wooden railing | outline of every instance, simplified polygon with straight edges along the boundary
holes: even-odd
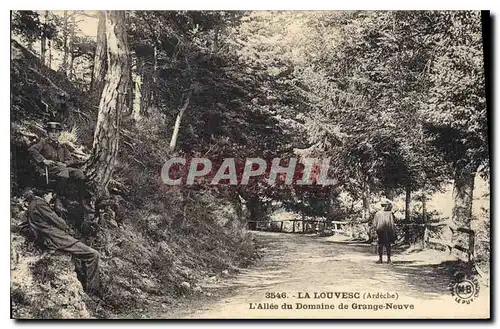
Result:
[[[292,232],[286,232],[289,233],[306,233],[306,225],[311,224],[318,224],[315,230],[321,230],[321,226],[324,231],[328,226],[334,225],[331,229],[332,232],[341,233],[345,232],[345,230],[341,229],[341,225],[347,225],[352,224],[348,222],[336,221],[313,220],[305,219],[288,219],[284,220],[262,221],[247,221],[248,224],[256,223],[256,230],[263,230],[261,226],[259,229],[259,224],[265,224],[266,227],[271,225],[271,223],[279,223],[280,227],[279,232],[284,232],[284,222],[292,222]],[[296,222],[301,222],[303,225],[297,225]],[[299,231],[299,226],[301,228]]]
[[[443,222],[438,222],[434,223],[404,223],[400,226],[424,226],[423,239],[422,239],[425,249],[429,243],[437,244],[448,248],[450,252],[455,249],[467,254],[467,257],[469,262],[474,260],[475,240],[475,231],[471,229],[464,227],[458,227],[450,226],[449,223]],[[429,232],[431,227],[447,227],[451,230],[452,236],[458,233],[463,233],[468,235],[468,244],[467,248],[457,244],[454,244],[450,241],[439,239],[429,237]]]
[[[455,249],[467,254],[467,257],[469,262],[474,260],[475,238],[475,231],[471,229],[463,227],[454,227],[445,222],[430,222],[426,223],[398,223],[397,226],[419,226],[424,228],[422,240],[425,248],[430,244],[435,244],[447,247],[450,252]],[[312,231],[323,231],[330,227],[330,232],[339,233],[347,233],[346,227],[350,227],[352,232],[353,226],[364,222],[352,221],[348,222],[344,221],[329,221],[321,220],[299,219],[285,219],[287,220],[265,221],[248,221],[249,225],[255,223],[255,230],[268,230],[267,227],[271,226],[271,223],[279,223],[279,230],[274,230],[280,232],[284,232],[284,222],[292,222],[292,231],[287,233],[307,233],[306,226],[308,224],[312,225],[317,224],[316,228]],[[468,246],[466,247],[447,241],[430,237],[430,229],[433,227],[447,227],[451,230],[452,236],[458,233],[468,234]],[[265,228],[258,226],[264,224],[266,224]],[[303,223],[297,227],[297,222]]]

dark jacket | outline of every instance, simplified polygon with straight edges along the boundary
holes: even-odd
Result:
[[[52,140],[49,138],[44,138],[34,145],[29,148],[29,152],[35,161],[39,164],[43,163],[44,160],[50,160],[64,163],[69,166],[77,163],[73,157],[68,149],[57,141]]]
[[[391,211],[379,210],[375,215],[373,221],[373,226],[379,237],[379,241],[383,236],[383,240],[391,243],[395,242],[396,238],[396,234],[394,220],[394,216]]]
[[[69,234],[69,229],[65,221],[54,212],[46,201],[39,197],[35,197],[30,203],[28,207],[28,221],[30,230],[37,240],[39,242],[48,249],[55,250],[62,249],[75,244],[79,241]]]

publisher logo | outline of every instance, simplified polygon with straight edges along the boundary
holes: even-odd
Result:
[[[464,304],[469,304],[477,298],[479,294],[480,287],[477,279],[471,277],[465,276],[458,276],[458,278],[452,283],[451,288],[451,293],[457,303]]]

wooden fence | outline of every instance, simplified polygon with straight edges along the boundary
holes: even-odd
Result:
[[[341,225],[348,225],[352,224],[348,222],[336,221],[323,221],[319,220],[297,219],[290,219],[286,220],[266,221],[247,221],[248,224],[255,224],[255,230],[268,231],[266,228],[271,226],[271,223],[279,223],[280,228],[278,232],[284,232],[284,222],[292,222],[292,232],[285,232],[288,233],[306,233],[306,227],[309,226],[311,227],[316,224],[314,231],[326,230],[328,225],[332,225],[331,231],[337,233],[343,233],[346,231],[341,228]],[[259,224],[265,224],[265,227],[259,227]],[[297,225],[297,222],[301,222],[303,225]]]
[[[447,247],[450,252],[455,249],[467,254],[468,260],[469,262],[474,260],[475,240],[475,231],[471,229],[464,227],[457,227],[451,226],[445,222],[437,222],[435,223],[403,223],[402,226],[423,226],[424,230],[422,240],[425,248],[430,244],[435,244]],[[453,236],[458,233],[468,234],[468,246],[466,247],[462,246],[458,244],[454,244],[450,241],[439,239],[429,237],[429,232],[431,227],[447,227],[451,232]]]
[[[429,246],[429,244],[435,244],[447,247],[450,253],[454,248],[466,254],[469,262],[474,260],[475,238],[475,231],[471,229],[463,227],[454,227],[444,222],[428,223],[401,223],[397,226],[418,226],[423,227],[423,235],[422,240],[425,248]],[[255,230],[270,231],[271,223],[278,223],[279,229],[273,231],[284,232],[284,222],[292,222],[292,232],[285,232],[288,233],[305,233],[329,230],[334,233],[341,233],[346,234],[348,226],[352,230],[354,226],[363,223],[361,222],[329,221],[322,220],[296,219],[286,219],[288,220],[268,221],[248,221],[249,224],[255,224]],[[468,234],[468,246],[466,247],[447,241],[430,237],[430,229],[434,227],[448,227],[451,231],[453,237],[456,233]],[[307,230],[306,226],[313,227],[313,225],[317,226],[312,230]],[[297,222],[301,222],[303,225],[297,225]],[[265,223],[265,227],[261,226]]]

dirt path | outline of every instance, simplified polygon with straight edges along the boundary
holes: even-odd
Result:
[[[187,305],[186,308],[159,315],[168,318],[367,318],[434,317],[443,318],[466,317],[489,317],[489,290],[484,286],[480,287],[479,296],[468,305],[457,303],[451,295],[450,288],[449,263],[443,262],[443,254],[436,252],[420,253],[419,255],[395,253],[392,265],[384,264],[375,264],[377,257],[373,246],[343,241],[333,238],[277,233],[255,233],[265,248],[261,251],[265,256],[252,267],[225,281],[204,285],[203,289],[217,289],[227,292],[220,295],[219,300],[199,301]],[[367,298],[366,293],[397,294],[397,298]],[[382,309],[374,310],[375,305],[386,305],[387,302],[399,305],[404,309]],[[315,295],[327,292],[348,293],[347,295],[320,296],[314,299]],[[272,297],[268,293],[285,293],[285,298]],[[323,309],[305,308],[304,305],[312,305]],[[342,302],[349,309],[338,309]],[[283,303],[291,305],[291,309],[284,309]],[[324,309],[325,305],[333,305],[334,309]],[[368,304],[371,309],[359,309]]]

